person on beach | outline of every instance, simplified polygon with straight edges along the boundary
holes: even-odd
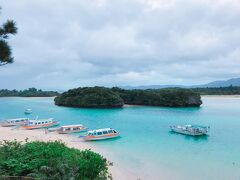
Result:
[[[45,134],[48,134],[48,128],[45,129]]]

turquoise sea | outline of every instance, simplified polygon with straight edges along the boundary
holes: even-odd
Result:
[[[137,175],[140,179],[167,179],[190,180],[240,180],[240,98],[224,97],[204,97],[202,107],[198,108],[170,108],[156,107],[134,106],[118,109],[83,109],[60,107],[54,105],[53,98],[0,98],[0,119],[11,118],[24,117],[23,111],[27,108],[32,108],[34,113],[29,117],[34,117],[45,118],[52,117],[64,124],[82,123],[91,129],[108,127],[112,127],[121,132],[121,138],[110,140],[95,142],[91,142],[98,147],[106,150],[108,157],[115,162],[117,162]],[[174,124],[192,124],[209,125],[211,128],[208,136],[200,137],[196,138],[172,133],[169,130],[169,126]]]

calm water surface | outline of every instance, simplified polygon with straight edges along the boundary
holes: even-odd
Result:
[[[97,142],[93,142],[96,146],[106,150],[104,154],[115,162],[124,165],[125,168],[130,170],[142,179],[154,179],[205,180],[240,180],[240,98],[223,98],[213,97],[209,98],[203,98],[204,105],[200,108],[168,108],[136,106],[119,109],[83,109],[60,107],[54,105],[53,98],[0,98],[0,119],[9,118],[24,117],[23,111],[27,108],[32,108],[34,112],[30,117],[34,117],[45,118],[52,117],[64,124],[82,123],[91,129],[109,127],[113,127],[121,132],[121,138],[110,140]],[[169,126],[173,124],[193,124],[208,125],[211,127],[209,136],[196,138],[172,133],[169,130]]]

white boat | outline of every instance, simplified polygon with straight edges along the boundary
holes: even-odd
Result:
[[[187,135],[196,136],[206,135],[208,132],[210,127],[205,126],[193,125],[172,125],[174,126],[170,126],[171,130],[174,132]]]
[[[5,127],[14,126],[18,126],[27,124],[29,120],[29,118],[18,118],[14,119],[11,119],[5,120],[0,123],[1,125],[1,126]]]
[[[50,119],[45,119],[33,120],[29,120],[27,124],[23,126],[21,126],[25,129],[31,130],[34,129],[47,128],[59,125],[59,122],[58,121],[54,121],[53,118],[48,118]]]
[[[27,109],[23,112],[26,114],[31,114],[32,113],[32,109]]]
[[[87,129],[86,127],[81,124],[77,124],[79,125],[70,125],[62,126],[59,128],[57,130],[58,133],[61,134],[77,133],[79,132],[86,131]]]
[[[106,128],[104,129],[100,129],[88,131],[87,135],[84,138],[84,140],[88,141],[97,140],[101,140],[106,139],[115,138],[120,136],[120,133],[115,130],[111,128]]]

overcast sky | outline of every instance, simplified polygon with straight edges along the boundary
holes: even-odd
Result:
[[[178,84],[186,85],[206,83],[213,80],[226,79],[240,76],[240,0],[235,0],[0,0],[0,5],[2,9],[0,20],[1,24],[7,19],[14,19],[20,31],[16,36],[12,36],[10,42],[12,46],[15,60],[14,64],[0,67],[0,88],[14,88],[19,89],[33,87],[48,89],[65,89],[82,86],[92,86],[96,85],[113,86],[123,85]]]

